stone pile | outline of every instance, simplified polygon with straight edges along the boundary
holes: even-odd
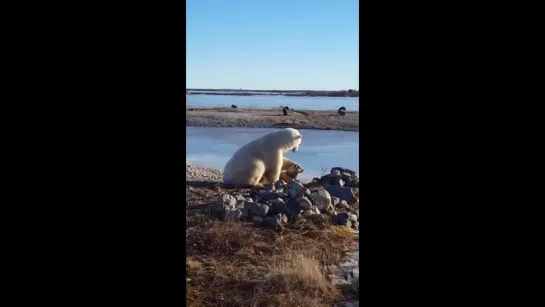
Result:
[[[343,197],[332,195],[327,188],[318,188],[312,192],[297,180],[293,179],[286,183],[281,180],[275,182],[273,190],[272,185],[267,185],[265,190],[251,190],[247,196],[239,193],[223,194],[210,207],[210,213],[216,217],[224,220],[237,222],[242,221],[252,222],[256,225],[277,228],[289,223],[306,223],[319,224],[324,222],[329,215],[333,224],[359,229],[359,212],[353,210],[349,204],[356,203],[356,198],[349,187],[350,193],[344,192],[335,194]]]
[[[331,169],[331,173],[326,175],[319,178],[314,178],[314,181],[323,184],[324,186],[329,185],[344,187],[359,187],[359,179],[355,172],[355,171],[348,169],[340,167],[335,167]]]

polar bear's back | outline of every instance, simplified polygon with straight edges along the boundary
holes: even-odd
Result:
[[[261,158],[263,154],[268,152],[271,150],[277,150],[286,151],[291,149],[300,143],[298,139],[302,136],[300,134],[296,129],[291,128],[284,129],[266,134],[263,136],[244,145],[236,151],[233,157],[239,155],[240,153],[256,155],[257,158]]]

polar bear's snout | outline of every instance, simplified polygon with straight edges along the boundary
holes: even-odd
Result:
[[[294,135],[294,147],[291,149],[293,153],[294,152],[298,151],[299,147],[301,143],[301,139],[302,137],[297,130],[293,129],[292,135]]]

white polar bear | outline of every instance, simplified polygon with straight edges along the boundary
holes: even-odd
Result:
[[[225,166],[223,174],[223,180],[225,184],[244,186],[262,186],[260,182],[263,176],[270,183],[274,183],[279,180],[280,175],[283,164],[283,153],[290,150],[296,152],[301,142],[301,135],[298,130],[291,128],[285,128],[285,129],[270,133],[243,146],[238,150],[234,154]]]

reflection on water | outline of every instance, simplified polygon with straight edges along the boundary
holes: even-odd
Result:
[[[313,177],[320,177],[323,168],[330,169],[337,166],[353,169],[359,175],[359,150],[358,145],[359,133],[350,131],[312,130],[301,129],[302,139],[301,145],[296,153],[288,152],[283,155],[302,165],[306,171],[298,177],[304,180],[309,180]],[[245,144],[277,129],[263,128],[219,128],[197,127],[187,127],[187,134],[186,163],[217,168],[223,171],[225,165],[235,151]]]
[[[359,111],[359,98],[355,97],[297,97],[275,96],[231,96],[209,95],[186,95],[186,106],[191,107],[230,107],[234,104],[241,108],[278,108],[284,106],[301,110],[336,110],[343,106],[349,111]]]

